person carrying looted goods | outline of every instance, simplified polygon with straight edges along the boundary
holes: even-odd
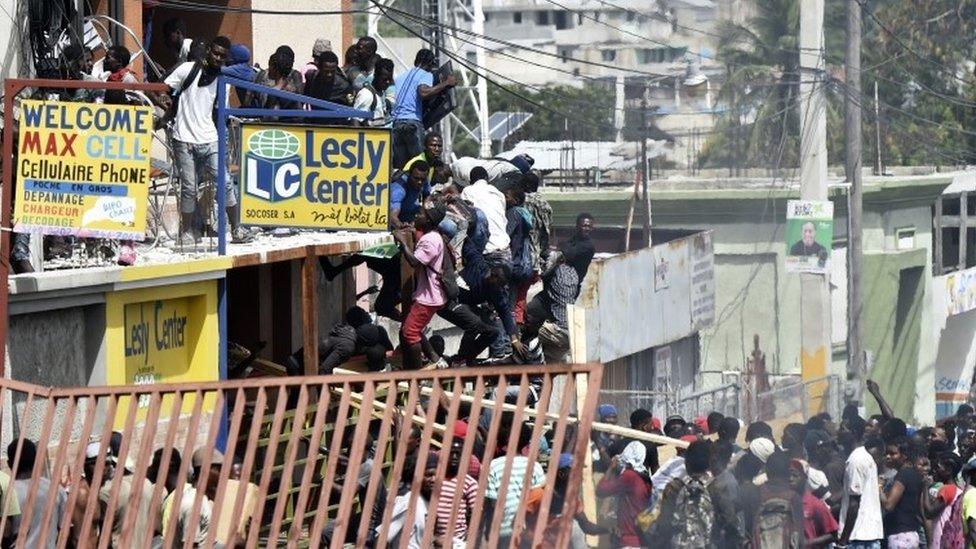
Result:
[[[464,186],[473,182],[469,177],[471,170],[477,167],[485,168],[487,175],[486,180],[493,185],[501,187],[516,183],[525,175],[529,173],[534,163],[534,159],[526,154],[518,154],[508,158],[498,157],[486,159],[471,157],[461,157],[450,163],[454,179]]]
[[[433,98],[455,86],[457,80],[453,74],[449,75],[441,82],[435,85],[432,72],[436,66],[436,55],[430,49],[420,49],[415,56],[414,67],[396,78],[395,83],[397,93],[394,107],[391,114],[393,119],[393,168],[401,168],[408,160],[421,153],[424,129],[423,116],[423,102]]]

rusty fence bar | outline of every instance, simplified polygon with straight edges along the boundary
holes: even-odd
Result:
[[[159,385],[52,389],[0,378],[0,437],[10,458],[0,476],[10,474],[10,487],[0,493],[0,531],[18,546],[97,547],[341,547],[345,545],[406,548],[411,542],[423,547],[567,547],[592,418],[597,402],[602,366],[589,364],[452,369],[427,372],[397,372]],[[575,457],[569,474],[556,475],[561,453]],[[229,432],[225,456],[214,445],[222,427]],[[577,401],[577,376],[588,378],[585,400]]]

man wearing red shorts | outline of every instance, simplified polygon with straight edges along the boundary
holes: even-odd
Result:
[[[423,233],[412,250],[409,245],[410,240],[407,233],[402,230],[393,234],[405,258],[415,270],[415,287],[410,308],[401,326],[401,344],[403,348],[403,369],[419,369],[422,364],[422,347],[423,331],[438,310],[442,308],[447,302],[441,277],[445,257],[446,245],[443,237],[437,230],[437,226],[443,219],[446,212],[443,205],[438,204],[427,208],[421,208],[414,221],[414,226],[418,232]],[[433,362],[438,362],[441,357],[430,357]],[[447,261],[453,260],[448,256]]]

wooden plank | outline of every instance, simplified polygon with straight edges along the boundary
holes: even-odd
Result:
[[[597,500],[595,492],[595,484],[593,476],[593,469],[592,452],[586,451],[584,462],[583,461],[581,498],[583,502],[584,512],[588,520],[593,523],[598,523],[599,521],[597,514]],[[583,409],[588,389],[588,376],[584,374],[576,374],[577,410]],[[586,535],[587,546],[596,547],[600,541],[596,536]]]
[[[318,374],[318,301],[317,288],[318,262],[316,256],[311,253],[307,253],[304,259],[302,267],[302,333],[304,353],[304,370],[305,375],[313,376]]]

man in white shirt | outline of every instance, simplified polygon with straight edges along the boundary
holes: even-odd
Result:
[[[178,66],[165,80],[178,102],[172,134],[175,160],[181,182],[180,199],[181,227],[180,244],[185,247],[193,247],[199,239],[197,228],[197,214],[205,218],[209,212],[197,211],[204,189],[203,183],[209,182],[216,186],[218,143],[218,135],[213,116],[217,91],[217,80],[231,45],[228,37],[218,36],[209,45],[207,56],[202,62],[187,62]],[[226,206],[228,218],[232,227],[232,242],[247,241],[247,233],[237,225],[239,217],[237,198],[230,177],[226,179]]]
[[[864,433],[865,421],[858,416],[842,422],[841,428],[850,434],[852,450],[846,462],[844,478],[844,491],[840,516],[840,535],[838,546],[862,549],[880,549],[884,533],[880,499],[877,466],[873,458],[865,448],[862,441]]]
[[[461,193],[461,197],[481,210],[487,218],[489,230],[489,238],[484,251],[485,255],[496,254],[510,254],[509,246],[510,240],[507,230],[506,203],[504,194],[500,190],[488,183],[488,173],[482,166],[477,166],[470,171],[470,179],[472,183],[464,188]]]
[[[366,83],[356,94],[354,101],[353,108],[368,111],[372,113],[371,119],[355,119],[356,124],[374,127],[386,127],[390,125],[387,115],[387,106],[384,96],[385,92],[393,82],[393,73],[383,69],[381,65],[377,64],[373,78],[372,83]]]

